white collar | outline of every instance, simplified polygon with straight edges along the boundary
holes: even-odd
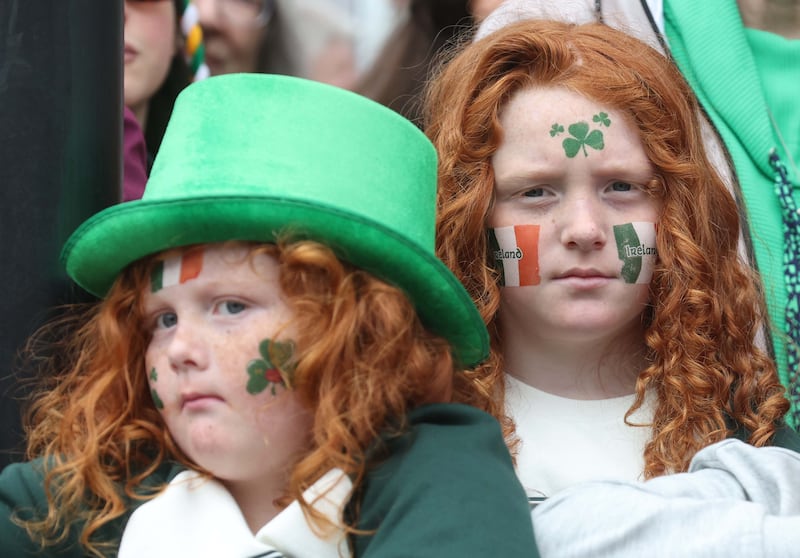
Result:
[[[346,538],[341,527],[322,538],[316,535],[306,521],[299,503],[294,501],[253,535],[233,497],[219,481],[204,478],[196,471],[183,471],[174,478],[161,494],[142,505],[132,514],[124,530],[118,554],[118,558],[173,558],[177,556],[243,558],[259,556],[283,556],[287,558],[336,558],[348,554]],[[342,511],[350,495],[352,482],[340,469],[332,469],[304,493],[305,501],[312,502],[329,488],[326,495],[313,505],[316,509],[337,525],[341,525]],[[278,550],[280,554],[266,554]]]

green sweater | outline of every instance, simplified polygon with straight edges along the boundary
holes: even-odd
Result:
[[[762,276],[772,327],[772,340],[781,380],[789,389],[792,408],[788,421],[794,427],[800,426],[800,393],[791,393],[798,383],[788,365],[787,346],[790,342],[786,320],[787,306],[790,302],[784,271],[797,278],[800,271],[792,268],[784,269],[784,239],[782,207],[774,186],[776,173],[770,164],[770,153],[774,150],[786,166],[795,204],[800,205],[800,178],[791,162],[800,160],[800,40],[788,40],[770,33],[744,28],[735,0],[664,0],[665,27],[670,49],[679,67],[691,85],[720,135],[733,161],[743,198],[756,263]]]

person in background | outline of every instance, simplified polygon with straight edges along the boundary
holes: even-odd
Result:
[[[471,29],[470,13],[465,0],[363,0],[346,4],[330,0],[194,0],[203,31],[208,65],[212,75],[244,71],[291,75],[328,83],[354,91],[389,107],[416,123],[420,122],[420,96],[436,54],[440,49]]]
[[[664,0],[662,15],[666,41],[674,59],[700,100],[732,163],[733,175],[740,191],[755,263],[761,275],[772,323],[769,333],[782,382],[787,388],[791,407],[786,420],[796,428],[800,427],[800,217],[797,212],[800,205],[800,104],[795,91],[800,81],[800,6],[799,2],[712,0],[701,5],[683,0]]]
[[[287,55],[282,38],[281,14],[276,9],[276,0],[191,0],[197,11],[197,21],[202,30],[205,53],[205,61],[211,75],[245,72],[272,73],[288,74]]]
[[[124,74],[123,78],[124,104],[134,115],[144,135],[147,152],[147,166],[148,172],[158,150],[177,96],[191,81],[202,79],[209,74],[202,60],[202,41],[200,29],[192,20],[197,18],[188,0],[124,0]]]
[[[461,0],[409,0],[405,8],[407,12],[387,38],[372,64],[362,72],[353,89],[397,111],[421,126],[422,95],[438,54],[443,48],[467,37],[471,32],[471,18],[465,2]]]
[[[123,119],[123,172],[122,201],[129,201],[141,198],[143,194],[147,178],[147,153],[144,136],[135,115],[129,107],[124,107]]]

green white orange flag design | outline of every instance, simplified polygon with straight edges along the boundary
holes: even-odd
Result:
[[[195,278],[200,274],[203,264],[203,249],[196,248],[158,262],[151,273],[151,291],[156,292],[164,288],[183,283]]]
[[[489,229],[488,234],[489,247],[494,264],[500,275],[500,285],[508,287],[537,285],[540,283],[538,249],[540,225],[514,225]]]
[[[626,283],[633,284],[646,284],[650,282],[657,257],[656,238],[656,224],[649,222],[633,222],[614,226],[613,229],[619,257],[622,262],[621,274]]]

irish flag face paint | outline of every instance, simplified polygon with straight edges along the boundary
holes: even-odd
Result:
[[[508,287],[531,286],[540,284],[538,248],[540,225],[515,225],[488,229],[489,246],[496,268],[500,274],[500,285]]]
[[[649,222],[633,222],[619,225],[613,227],[619,258],[622,262],[621,274],[626,283],[633,284],[646,284],[650,282],[657,257],[656,238],[656,224]]]
[[[183,283],[190,280],[197,278],[201,271],[203,266],[203,249],[198,248],[187,250],[181,254],[168,258],[157,263],[151,273],[151,292],[154,293],[164,288]]]

